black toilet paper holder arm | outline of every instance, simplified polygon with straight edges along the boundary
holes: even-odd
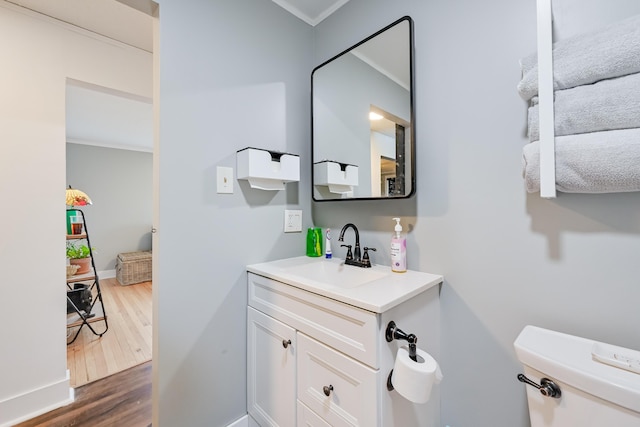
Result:
[[[407,334],[396,326],[396,324],[394,321],[390,321],[387,326],[385,336],[387,342],[391,342],[395,339],[400,340],[405,340],[408,342],[409,352],[409,356],[412,360],[417,362],[417,336],[414,334]]]

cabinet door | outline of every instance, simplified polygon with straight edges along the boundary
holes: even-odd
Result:
[[[273,426],[286,427],[294,426],[296,422],[296,379],[295,375],[296,353],[296,331],[290,327],[248,306],[247,384],[248,413],[263,427]]]

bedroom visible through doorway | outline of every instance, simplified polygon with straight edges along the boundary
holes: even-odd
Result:
[[[67,366],[72,387],[77,387],[150,360],[152,349],[152,287],[150,275],[136,281],[121,284],[116,280],[117,259],[120,254],[152,250],[153,192],[153,122],[152,103],[149,99],[69,79],[66,92],[66,184],[82,190],[90,196],[94,204],[82,207],[86,222],[87,232],[91,234],[91,245],[109,329],[100,337],[85,327],[74,341],[67,346]],[[67,335],[75,336],[76,328],[67,328]]]

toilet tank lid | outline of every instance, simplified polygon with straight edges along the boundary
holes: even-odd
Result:
[[[594,359],[592,352],[596,341],[528,325],[521,332],[514,343],[515,351],[520,362],[540,372],[552,379],[563,382],[592,395],[640,413],[640,374],[606,364]],[[629,350],[630,354],[635,354],[635,350]]]

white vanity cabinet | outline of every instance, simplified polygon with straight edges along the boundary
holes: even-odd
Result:
[[[439,351],[439,315],[438,292],[441,276],[423,274],[425,280],[433,280],[417,291],[411,286],[407,286],[410,297],[384,306],[384,310],[371,310],[370,301],[358,302],[326,289],[316,291],[288,278],[287,274],[271,274],[271,263],[248,266],[248,340],[247,371],[248,412],[260,426],[377,427],[400,425],[434,427],[438,424],[439,393],[435,392],[428,405],[416,405],[405,400],[394,391],[387,391],[387,378],[392,368],[398,347],[407,344],[399,341],[385,342],[385,330],[389,321],[394,320],[400,328],[419,337],[418,347],[430,351]],[[394,275],[387,278],[389,286],[400,285],[392,282],[399,279]]]

